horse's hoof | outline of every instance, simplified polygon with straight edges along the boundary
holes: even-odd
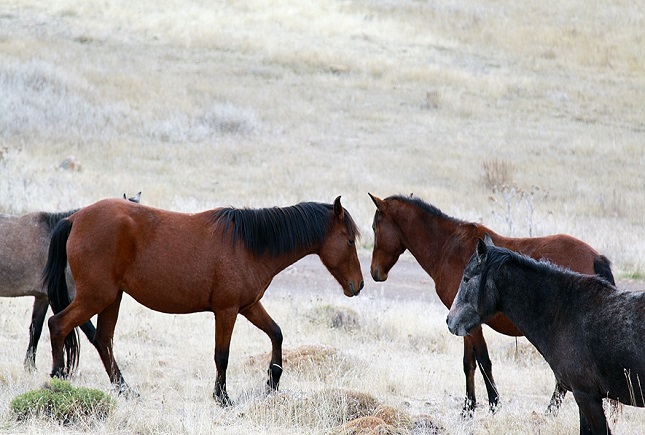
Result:
[[[66,371],[62,369],[55,369],[51,372],[50,377],[53,378],[57,378],[62,380],[66,380],[68,377]]]
[[[221,407],[225,407],[224,408],[232,406],[233,404],[228,395],[226,392],[222,392],[218,394],[214,392],[213,397]]]
[[[32,373],[36,371],[35,356],[33,353],[28,353],[25,358],[24,361],[23,366],[24,364],[24,370],[29,373]]]
[[[546,416],[557,417],[557,416],[559,412],[559,405],[552,404],[548,404],[550,405],[546,408],[545,413]]]
[[[117,386],[118,396],[122,396],[126,399],[135,399],[140,397],[140,393],[126,384],[122,384],[124,385]]]
[[[272,379],[269,379],[265,385],[265,389],[268,395],[269,394],[279,391],[278,390],[278,384],[272,381]]]
[[[474,413],[476,405],[475,401],[470,399],[466,398],[464,404],[461,414],[462,418],[466,419],[467,418],[472,418],[474,415]]]
[[[501,405],[499,402],[493,402],[495,403],[490,403],[490,413],[494,415],[495,414],[496,414],[499,409],[500,409]]]

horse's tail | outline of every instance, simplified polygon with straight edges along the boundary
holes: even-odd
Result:
[[[594,270],[597,275],[603,278],[613,285],[615,286],[615,280],[613,274],[611,270],[611,262],[605,255],[600,255],[594,259]]]
[[[71,303],[66,278],[65,270],[67,266],[67,259],[66,244],[70,234],[72,226],[72,222],[67,219],[62,219],[56,226],[53,231],[49,249],[47,262],[43,274],[44,285],[46,286],[50,305],[54,313],[57,314],[63,310]],[[66,374],[71,374],[77,366],[79,358],[79,344],[77,331],[75,327],[65,339],[63,347],[66,355]]]

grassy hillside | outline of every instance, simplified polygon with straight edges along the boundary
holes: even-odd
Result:
[[[330,202],[339,194],[362,230],[361,256],[370,259],[374,207],[366,192],[381,196],[411,192],[456,217],[481,222],[503,234],[519,236],[565,232],[589,242],[613,261],[618,278],[641,278],[645,273],[645,59],[643,35],[645,11],[637,2],[588,2],[420,1],[209,1],[103,2],[7,0],[0,7],[0,212],[18,214],[76,208],[103,198],[141,191],[143,204],[189,212],[229,205],[244,207],[284,206],[307,200]],[[143,392],[141,402],[120,402],[118,414],[103,424],[101,432],[201,432],[231,430],[283,433],[328,432],[337,422],[293,404],[325,388],[351,388],[417,416],[429,414],[450,433],[572,432],[577,429],[577,410],[570,396],[562,416],[552,420],[542,417],[554,379],[543,361],[521,340],[516,348],[531,354],[515,357],[514,340],[488,332],[498,382],[507,401],[495,417],[480,411],[472,422],[458,418],[464,388],[461,370],[461,341],[447,334],[444,308],[432,301],[379,299],[418,282],[401,275],[399,283],[374,284],[366,267],[364,299],[345,301],[333,282],[319,289],[327,273],[322,267],[302,300],[279,293],[266,304],[285,331],[286,349],[309,345],[332,346],[336,359],[284,377],[284,412],[263,409],[264,366],[244,365],[247,359],[268,350],[268,340],[245,321],[238,322],[233,344],[229,390],[240,406],[231,411],[220,411],[209,397],[214,377],[212,317],[206,314],[169,318],[131,303],[123,307],[114,348],[125,372]],[[21,373],[31,300],[1,300],[3,403],[47,378],[49,343],[42,341],[36,376]],[[307,313],[328,304],[350,307],[362,317],[362,327],[350,332],[312,322]],[[94,351],[85,342],[78,383],[110,388]],[[622,433],[639,432],[643,416],[625,409],[615,430]],[[4,426],[10,431],[38,432],[45,429],[37,424]],[[194,344],[181,339],[193,330],[202,331]],[[432,294],[432,280],[422,282]],[[477,388],[483,404],[483,383]],[[435,314],[427,320],[428,305]]]

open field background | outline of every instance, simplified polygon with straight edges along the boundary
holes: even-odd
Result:
[[[636,1],[566,2],[436,1],[207,1],[105,2],[7,0],[0,7],[0,212],[19,214],[40,210],[56,211],[79,207],[103,198],[141,191],[143,204],[189,212],[225,205],[257,207],[290,205],[305,200],[330,202],[339,194],[364,233],[361,242],[366,288],[358,299],[346,300],[316,259],[307,259],[279,276],[265,298],[267,308],[284,330],[286,350],[315,345],[324,356],[307,366],[286,365],[281,397],[266,399],[261,392],[266,365],[247,362],[269,350],[268,339],[242,319],[236,326],[229,369],[229,390],[237,406],[221,411],[210,398],[214,380],[212,315],[170,316],[154,313],[127,300],[123,305],[114,348],[125,375],[143,394],[137,402],[120,401],[115,415],[95,428],[58,428],[45,422],[11,423],[5,406],[13,396],[45,382],[49,365],[48,336],[42,337],[36,375],[22,373],[31,299],[0,300],[0,429],[10,432],[89,431],[120,433],[212,432],[325,433],[338,425],[335,412],[306,404],[334,396],[332,388],[356,390],[414,416],[427,415],[449,433],[568,433],[577,430],[577,412],[571,396],[556,420],[541,416],[554,385],[551,372],[526,342],[488,333],[495,372],[504,402],[499,414],[490,417],[482,407],[471,422],[459,419],[464,383],[461,366],[461,339],[450,336],[444,324],[446,309],[433,299],[432,283],[410,259],[382,285],[368,278],[373,205],[366,194],[414,193],[454,216],[483,223],[503,234],[520,236],[564,232],[583,239],[611,258],[621,283],[638,288],[645,271],[645,40],[645,9]],[[77,384],[110,389],[95,351],[85,342]],[[614,430],[619,433],[639,433],[645,422],[642,411],[625,408]],[[329,307],[354,310],[360,321],[351,328],[328,325]],[[484,403],[483,383],[478,385],[480,403]],[[72,165],[60,165],[72,155]]]

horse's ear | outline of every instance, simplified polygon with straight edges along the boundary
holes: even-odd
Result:
[[[376,206],[379,211],[382,211],[384,201],[368,192],[368,194]]]
[[[341,204],[341,196],[338,196],[334,201],[334,212],[336,216],[340,219],[344,219],[344,210]]]
[[[480,239],[479,237],[476,251],[477,255],[477,259],[479,264],[483,263],[486,259],[487,254],[488,250],[488,247],[484,240]]]
[[[135,203],[140,203],[141,192],[138,192],[135,196],[128,198],[124,192],[123,198]]]
[[[484,239],[484,243],[488,246],[495,246],[492,239],[488,233],[485,233]]]

